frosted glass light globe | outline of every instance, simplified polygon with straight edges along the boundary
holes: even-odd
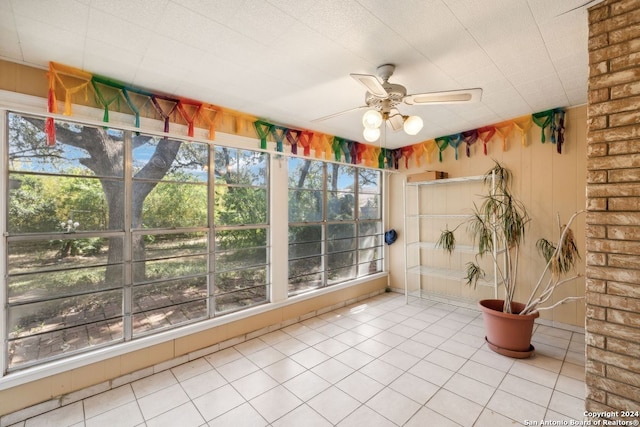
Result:
[[[363,132],[364,139],[369,142],[373,142],[377,140],[380,136],[380,129],[378,128],[372,128],[374,129],[369,128],[365,128]]]
[[[406,133],[410,135],[416,135],[423,127],[423,121],[420,117],[416,116],[409,116],[404,122],[403,128]]]
[[[362,121],[365,128],[370,129],[376,129],[380,127],[382,123],[382,117],[381,113],[376,110],[368,110],[363,116]]]

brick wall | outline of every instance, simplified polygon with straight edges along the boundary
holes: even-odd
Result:
[[[587,247],[586,286],[587,312],[586,327],[587,353],[586,372],[587,394],[586,409],[590,411],[640,410],[640,0],[606,0],[589,9],[589,64],[590,68],[587,121],[587,202],[586,241]]]

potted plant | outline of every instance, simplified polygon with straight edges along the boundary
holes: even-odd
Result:
[[[566,225],[562,226],[558,215],[558,225],[560,229],[560,236],[556,245],[543,238],[537,241],[536,246],[547,262],[526,302],[522,303],[514,301],[520,257],[520,248],[523,243],[530,218],[525,207],[510,191],[511,175],[510,171],[497,162],[485,175],[485,184],[493,182],[492,190],[484,196],[481,206],[474,205],[472,217],[465,224],[477,250],[476,259],[489,254],[493,259],[499,281],[504,287],[504,300],[492,299],[479,301],[487,335],[486,339],[490,348],[498,353],[513,357],[522,358],[529,357],[534,349],[530,342],[535,318],[539,317],[539,311],[551,309],[557,306],[583,297],[567,297],[553,304],[544,306],[551,298],[557,288],[579,276],[575,274],[567,278],[567,274],[572,270],[579,256],[573,233],[570,226],[580,212],[574,213]],[[475,286],[486,274],[477,262],[468,262],[467,267],[466,284]],[[444,229],[437,244],[450,253],[455,249],[456,239],[454,233],[461,224],[452,230]],[[498,257],[504,257],[504,262],[499,262]]]

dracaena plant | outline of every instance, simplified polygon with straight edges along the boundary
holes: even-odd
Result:
[[[484,196],[480,205],[474,204],[472,217],[464,223],[477,249],[476,258],[487,256],[493,257],[499,282],[504,286],[504,304],[503,311],[510,313],[517,283],[518,266],[520,259],[520,248],[524,241],[528,224],[531,219],[525,207],[511,192],[510,188],[512,177],[511,172],[497,162],[484,176],[485,185],[490,184],[491,191]],[[549,301],[557,288],[579,276],[575,274],[567,278],[567,275],[574,267],[579,255],[570,225],[581,212],[576,212],[570,219],[566,226],[562,226],[558,215],[558,225],[560,229],[560,237],[556,245],[545,239],[540,239],[536,246],[547,262],[524,308],[519,314],[526,314],[553,307],[582,297],[567,297],[550,306],[540,307]],[[476,286],[477,282],[485,277],[485,272],[477,262],[468,262],[466,268],[467,285]],[[455,232],[460,225],[452,230],[444,229],[436,245],[451,253],[455,248],[456,243]],[[504,256],[504,262],[498,262],[498,257]]]

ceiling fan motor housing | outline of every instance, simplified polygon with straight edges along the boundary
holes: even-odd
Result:
[[[381,110],[385,108],[390,108],[395,106],[402,102],[403,99],[406,95],[406,88],[402,85],[390,83],[386,81],[382,84],[388,95],[385,97],[378,97],[366,91],[365,102],[367,106]]]

